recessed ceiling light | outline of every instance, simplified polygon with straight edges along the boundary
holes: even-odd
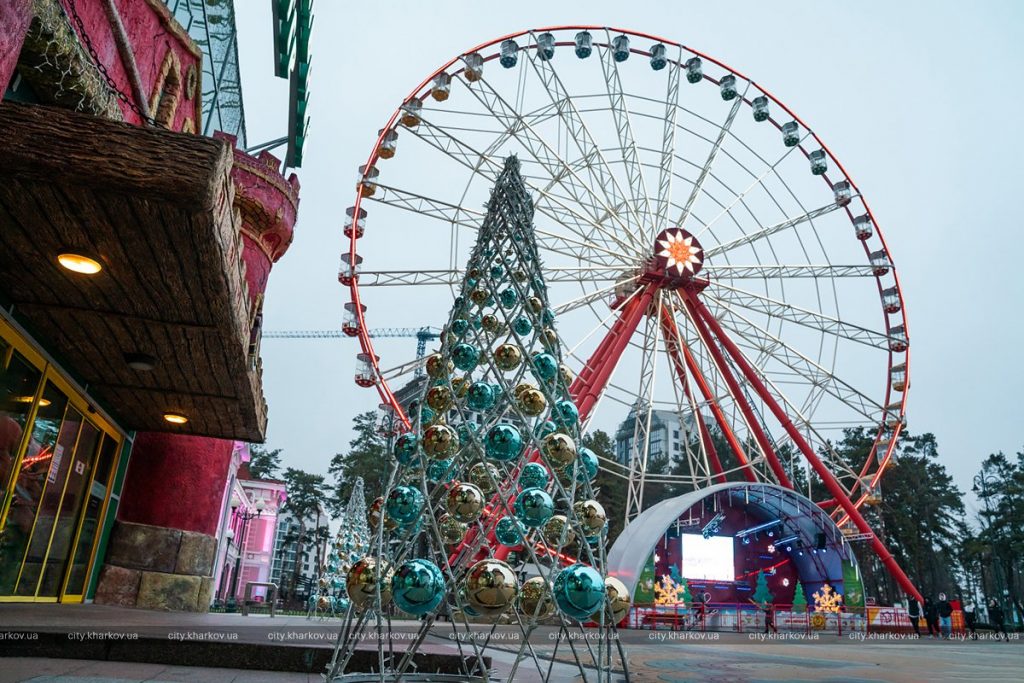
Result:
[[[155,367],[157,361],[155,357],[151,355],[143,353],[132,352],[123,354],[125,361],[130,368],[137,371],[152,371]]]
[[[66,269],[77,273],[89,275],[96,274],[102,270],[102,265],[95,259],[76,253],[66,252],[58,255],[57,260],[60,265]]]
[[[175,413],[165,413],[163,416],[164,420],[171,424],[182,425],[188,423],[188,418],[183,415]]]
[[[25,396],[18,396],[13,398],[13,401],[17,403],[32,403],[34,400],[34,396],[29,395]],[[51,405],[51,401],[42,397],[39,401],[39,407],[46,407]]]

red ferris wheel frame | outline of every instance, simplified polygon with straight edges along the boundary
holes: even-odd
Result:
[[[731,362],[776,418],[833,497],[821,506],[831,509],[840,526],[850,520],[862,534],[869,536],[872,548],[906,593],[922,601],[920,594],[859,511],[891,461],[904,420],[906,397],[909,387],[910,349],[889,350],[889,371],[883,403],[887,415],[894,404],[896,417],[887,441],[884,414],[871,453],[859,476],[864,479],[874,458],[879,465],[858,497],[852,499],[812,448],[737,347],[702,302],[695,290],[684,288],[676,290],[684,308],[733,395],[771,469],[781,485],[793,487],[742,391],[737,391]],[[583,421],[591,413],[640,321],[649,313],[651,298],[660,285],[655,278],[648,278],[637,294],[625,302],[610,329],[572,384],[571,391]],[[692,391],[706,401],[714,419],[749,480],[756,480],[742,449],[670,315],[661,321],[678,381],[688,396]],[[679,48],[749,82],[755,83],[741,72],[712,57],[679,43],[646,33],[597,25],[566,25],[524,30],[486,41],[453,58],[425,78],[401,103],[427,98],[433,78],[448,71],[453,77],[466,69],[460,67],[449,72],[464,56],[494,48],[504,41],[536,33],[549,32],[606,30]],[[367,328],[357,275],[346,278],[358,327],[359,344],[372,369],[375,386],[384,405],[389,406],[407,430],[412,425],[382,374]],[[830,149],[802,119],[758,83],[757,90],[804,128],[835,165],[854,191],[860,190]],[[900,307],[895,311],[883,311],[886,335],[896,327],[890,316],[896,314],[905,334],[909,336],[901,285],[894,266],[890,268]],[[702,418],[696,422],[700,438],[706,449],[716,480],[724,481],[722,466],[710,438],[709,428]],[[398,106],[382,129],[363,168],[371,168],[378,160],[387,134],[394,129],[403,107]],[[889,248],[865,198],[859,198],[876,229],[874,233],[891,265]],[[893,372],[896,353],[902,353],[903,388],[894,389]],[[349,237],[348,262],[356,264],[358,232],[353,230]],[[358,185],[353,214],[358,219],[364,192],[362,184]],[[885,289],[879,273],[875,277],[880,299]],[[630,53],[651,56],[647,50],[630,46]],[[486,63],[499,57],[495,52],[481,55]],[[866,257],[873,253],[866,240],[861,241]],[[782,124],[774,116],[767,119],[781,131]],[[706,74],[703,78],[717,85],[719,81]],[[849,205],[844,208],[851,221],[854,217]],[[806,157],[809,153],[802,142],[799,147]],[[891,400],[895,392],[900,394],[898,403]],[[554,43],[559,46],[572,45],[572,41]],[[738,95],[748,105],[752,104],[745,95]],[[831,187],[827,172],[821,177]]]

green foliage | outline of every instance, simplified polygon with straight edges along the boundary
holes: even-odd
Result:
[[[334,516],[339,516],[346,507],[356,480],[361,476],[364,482],[366,496],[372,500],[382,495],[389,459],[386,441],[377,429],[375,411],[368,411],[355,416],[353,420],[353,428],[355,435],[350,442],[348,453],[337,453],[331,460],[329,472],[334,478],[333,489],[328,501],[329,508]]]
[[[252,477],[256,479],[272,479],[276,478],[281,467],[281,459],[282,449],[267,450],[265,446],[258,444],[249,444],[250,460],[248,463],[248,469]]]
[[[294,515],[299,523],[299,531],[297,535],[281,544],[282,549],[287,547],[289,541],[294,543],[296,551],[296,561],[292,579],[292,588],[297,584],[301,575],[303,555],[309,553],[307,546],[312,543],[317,552],[317,564],[322,560],[320,549],[329,537],[327,525],[329,519],[320,512],[321,506],[327,504],[324,475],[313,474],[294,468],[286,468],[283,478],[286,483],[287,498],[282,509]],[[310,528],[306,528],[309,521],[313,522]]]

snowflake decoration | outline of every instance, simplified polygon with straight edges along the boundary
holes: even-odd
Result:
[[[839,613],[843,600],[843,596],[837,593],[829,584],[825,583],[819,591],[814,593],[813,597],[815,605],[815,612],[826,612]]]
[[[681,583],[677,583],[668,575],[663,575],[661,581],[654,586],[655,600],[655,605],[680,605],[685,603],[683,597],[686,591],[686,585]]]
[[[692,275],[702,263],[700,254],[703,250],[694,243],[694,237],[686,234],[679,230],[665,232],[665,239],[659,239],[658,243],[662,248],[658,255],[667,259],[666,269],[675,268],[680,276],[687,272]]]

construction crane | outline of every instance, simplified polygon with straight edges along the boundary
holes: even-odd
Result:
[[[416,361],[421,361],[425,356],[428,342],[438,339],[441,334],[441,329],[430,327],[421,327],[419,328],[379,328],[368,331],[368,337],[380,338],[414,337],[417,341]],[[355,337],[341,330],[301,330],[299,331],[265,331],[261,334],[263,339],[316,339],[339,338],[351,338]],[[422,365],[416,369],[416,377],[422,375]]]

